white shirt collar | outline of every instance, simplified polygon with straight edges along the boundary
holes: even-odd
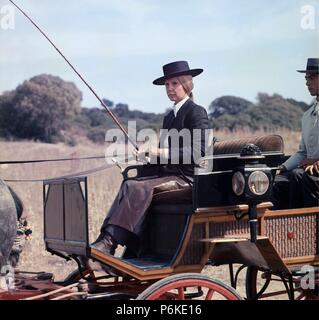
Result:
[[[180,109],[189,98],[188,94],[187,96],[186,94],[185,98],[176,104],[174,104],[173,109],[175,117],[176,117],[178,112]]]

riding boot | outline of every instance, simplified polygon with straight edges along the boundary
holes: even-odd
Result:
[[[96,241],[91,244],[91,248],[95,249],[109,255],[114,255],[116,249],[118,245],[117,241],[108,233],[103,233],[105,234],[100,234]]]
[[[96,241],[91,244],[91,248],[95,249],[107,255],[114,255],[116,249],[118,245],[118,243],[109,233],[105,232],[100,234]],[[90,259],[88,261],[88,265],[91,270],[96,271],[103,271],[113,276],[119,275],[117,271],[113,268],[100,262]]]

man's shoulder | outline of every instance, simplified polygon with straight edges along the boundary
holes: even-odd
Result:
[[[307,118],[312,114],[314,110],[314,106],[313,105],[303,113],[303,118]]]

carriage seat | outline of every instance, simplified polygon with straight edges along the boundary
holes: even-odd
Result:
[[[152,200],[152,205],[156,206],[164,204],[169,205],[183,205],[187,204],[191,205],[192,203],[192,187],[187,187],[189,188],[175,190],[165,191],[154,193]]]
[[[213,149],[213,155],[222,155],[239,154],[242,148],[247,144],[254,144],[258,146],[262,152],[266,153],[269,152],[276,152],[283,153],[284,147],[284,143],[282,137],[279,135],[266,135],[262,136],[243,138],[233,139],[218,141],[214,144]],[[173,190],[169,191],[163,191],[154,193],[152,202],[152,206],[161,206],[164,210],[164,205],[175,205],[178,210],[178,205],[192,205],[192,188],[190,187],[186,189]]]
[[[145,245],[145,252],[150,253],[155,257],[166,257],[172,260],[182,240],[189,221],[190,215],[194,213],[193,202],[193,188],[190,187],[185,189],[169,190],[169,188],[154,190],[153,198],[149,210],[143,230],[146,233],[140,235]],[[225,154],[239,154],[243,146],[249,143],[257,144],[262,152],[283,152],[283,141],[281,137],[277,135],[268,135],[264,136],[249,138],[234,139],[216,142],[214,146],[214,154],[222,155]]]
[[[279,135],[266,135],[262,136],[252,137],[226,140],[218,141],[213,145],[213,151],[215,155],[232,154],[239,154],[243,146],[247,144],[254,144],[258,146],[262,152],[279,152],[283,153],[284,149],[284,145],[283,138]]]

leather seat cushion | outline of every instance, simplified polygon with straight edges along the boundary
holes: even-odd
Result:
[[[153,195],[152,205],[165,204],[170,204],[174,205],[183,204],[192,204],[192,188],[190,187],[188,188],[159,192]]]
[[[215,155],[230,154],[239,154],[244,145],[249,144],[254,144],[258,146],[262,152],[283,152],[284,148],[284,143],[282,137],[278,135],[266,135],[262,136],[247,138],[243,138],[219,141],[214,144],[213,151]]]

